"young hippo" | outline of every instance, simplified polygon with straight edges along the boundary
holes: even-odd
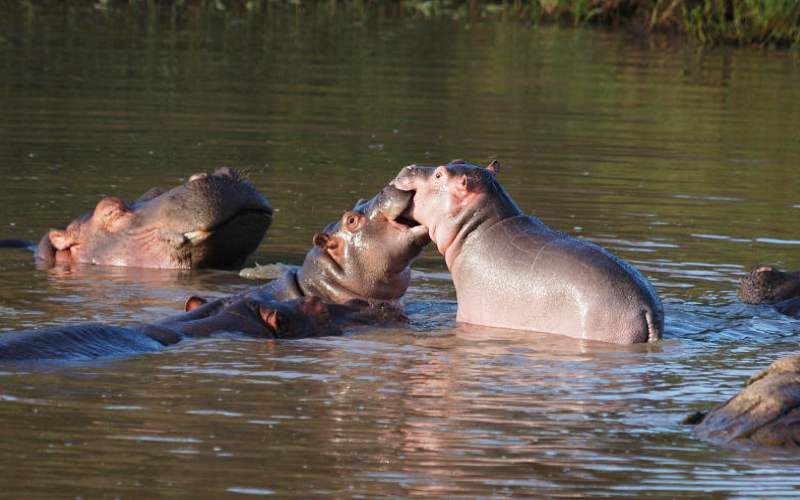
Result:
[[[744,444],[790,448],[795,449],[800,447],[800,355],[794,355],[776,360],[770,367],[751,377],[740,392],[724,403],[716,407],[706,414],[696,413],[686,418],[683,423],[696,424],[695,435],[701,438],[725,444]]]
[[[341,334],[339,330],[332,324],[328,308],[318,299],[314,297],[284,302],[256,297],[240,297],[235,300],[225,301],[220,300],[205,304],[191,296],[186,305],[187,312],[150,324],[138,327],[124,328],[97,324],[56,327],[39,330],[0,333],[0,360],[90,359],[107,356],[120,356],[159,350],[187,338],[207,337],[216,333],[227,332],[238,332],[261,338],[274,339],[293,339]]]
[[[500,166],[495,160],[485,169],[457,159],[446,166],[432,167],[412,165],[404,168],[391,183],[398,188],[415,194],[406,214],[427,228],[431,238],[443,256],[452,275],[458,299],[457,321],[490,326],[547,332],[619,344],[627,344],[659,340],[663,329],[663,311],[659,298],[650,284],[637,270],[599,246],[552,229],[536,218],[523,213],[496,179]]]
[[[77,218],[64,229],[51,229],[40,241],[35,251],[36,258],[47,264],[80,263],[138,267],[184,269],[208,267],[227,268],[238,267],[258,246],[271,223],[273,210],[266,198],[235,170],[223,167],[210,174],[201,173],[192,175],[186,183],[165,192],[156,187],[148,191],[133,203],[129,204],[120,198],[111,196],[100,200],[92,212]],[[16,240],[0,240],[0,247],[20,246],[23,242]]]
[[[742,281],[737,293],[740,300],[747,304],[767,304],[774,305],[779,312],[800,318],[800,271],[781,271],[769,266],[762,266],[754,269]]]
[[[430,240],[427,229],[401,217],[413,195],[388,185],[383,191],[368,201],[360,200],[353,209],[344,213],[340,220],[327,226],[323,232],[314,235],[312,248],[307,254],[302,266],[291,268],[279,279],[245,293],[246,296],[269,297],[284,300],[315,296],[327,303],[347,306],[333,309],[334,321],[341,321],[343,315],[354,321],[358,316],[365,321],[399,318],[403,315],[402,298],[410,283],[410,265]]]

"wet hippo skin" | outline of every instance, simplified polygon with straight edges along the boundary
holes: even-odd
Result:
[[[493,162],[485,169],[457,159],[446,166],[409,166],[402,169],[392,183],[397,188],[415,193],[406,215],[429,229],[429,235],[444,257],[453,279],[458,299],[457,321],[490,326],[555,333],[579,338],[622,344],[645,342],[659,340],[663,329],[663,308],[651,284],[636,269],[599,246],[551,229],[537,218],[523,214],[498,181],[499,163]]]
[[[185,313],[137,328],[122,328],[104,325],[83,325],[0,334],[0,359],[54,359],[87,358],[152,351],[190,337],[204,337],[220,332],[240,332],[257,337],[286,339],[338,334],[340,325],[389,322],[404,318],[402,300],[410,281],[410,264],[429,241],[426,229],[412,223],[403,223],[401,216],[412,195],[389,186],[371,200],[358,202],[353,209],[344,213],[341,219],[313,237],[314,245],[299,268],[291,268],[278,280],[239,294],[210,301],[192,295],[185,303]]]
[[[209,267],[224,268],[239,267],[258,246],[271,223],[273,210],[266,198],[235,170],[223,167],[210,174],[201,173],[193,175],[183,184],[165,192],[157,188],[151,189],[130,205],[120,198],[111,196],[101,199],[92,211],[74,220],[64,229],[51,229],[34,249],[37,260],[47,265],[77,263],[156,268],[185,269]],[[34,246],[20,240],[0,240],[0,247]]]
[[[151,324],[126,328],[97,324],[64,326],[37,330],[0,333],[0,360],[12,360],[89,359],[108,356],[120,356],[159,350],[187,338],[200,338],[223,332],[238,332],[255,337],[271,339],[294,339],[339,334],[340,330],[333,325],[327,308],[320,300],[314,297],[289,301],[279,301],[260,297],[238,297],[234,300],[220,300],[208,303],[191,297],[187,301],[186,312]]]
[[[245,293],[250,296],[269,297],[285,300],[316,296],[330,305],[343,306],[333,308],[334,321],[353,321],[360,317],[363,322],[388,321],[404,318],[402,299],[410,283],[410,264],[430,241],[426,228],[402,217],[413,194],[388,186],[372,199],[359,201],[352,210],[346,211],[338,221],[330,224],[320,233],[314,234],[313,245],[300,267],[290,267],[279,279]]]

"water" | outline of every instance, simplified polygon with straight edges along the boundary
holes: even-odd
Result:
[[[695,440],[679,422],[688,412],[709,407],[735,393],[749,375],[797,349],[798,322],[736,301],[736,283],[753,264],[797,267],[800,179],[800,59],[792,53],[743,49],[702,51],[599,32],[536,28],[499,20],[426,20],[382,10],[366,14],[346,7],[305,9],[272,5],[257,15],[235,15],[191,8],[154,14],[135,6],[112,10],[57,6],[13,9],[0,18],[0,235],[34,239],[88,209],[106,193],[133,199],[155,184],[169,188],[195,173],[227,164],[244,170],[277,209],[275,222],[252,262],[300,263],[313,234],[361,198],[369,197],[408,163],[501,159],[501,179],[520,206],[557,228],[600,243],[636,265],[652,280],[666,304],[666,339],[654,345],[618,347],[553,336],[455,325],[454,292],[441,259],[430,250],[417,262],[407,304],[411,319],[407,329],[358,329],[341,338],[267,343],[235,336],[186,342],[159,353],[87,363],[51,363],[0,367],[0,464],[4,490],[40,497],[279,495],[283,497],[352,496],[789,496],[800,490],[796,457],[782,452],[723,448]],[[90,321],[129,325],[173,315],[189,293],[218,296],[245,289],[254,283],[224,271],[167,272],[93,267],[59,270],[38,269],[23,250],[0,253],[0,331]]]

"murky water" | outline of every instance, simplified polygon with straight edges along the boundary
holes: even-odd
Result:
[[[736,282],[756,262],[798,268],[800,197],[800,61],[796,54],[745,49],[708,51],[644,44],[600,32],[533,28],[501,21],[427,20],[320,7],[309,12],[275,6],[260,14],[232,16],[188,8],[175,14],[56,8],[12,11],[0,21],[0,235],[35,239],[87,209],[106,193],[133,199],[153,185],[173,186],[193,173],[227,164],[243,169],[277,208],[275,223],[253,261],[299,263],[313,234],[361,197],[370,197],[407,163],[501,159],[501,178],[520,206],[560,229],[605,245],[643,270],[658,288],[667,310],[666,340],[649,346],[617,347],[551,336],[454,325],[454,292],[441,259],[430,251],[418,262],[407,302],[412,322],[407,329],[361,329],[339,338],[269,343],[233,336],[184,343],[159,353],[87,363],[0,366],[0,463],[3,489],[41,497],[281,495],[286,497],[478,495],[783,496],[800,492],[797,457],[781,453],[719,447],[694,440],[679,419],[734,394],[748,376],[779,356],[797,351],[799,324],[767,309],[740,305],[735,298]],[[0,253],[0,330],[92,321],[126,325],[173,315],[189,292],[217,296],[253,286],[230,271],[180,273],[93,267],[63,271],[38,269],[23,250]]]

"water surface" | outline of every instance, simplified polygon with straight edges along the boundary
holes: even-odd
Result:
[[[434,20],[322,7],[308,11],[274,6],[250,17],[188,9],[175,13],[58,8],[11,11],[0,23],[0,235],[37,239],[113,193],[132,200],[152,186],[172,187],[196,172],[229,165],[242,169],[277,207],[275,222],[252,262],[300,263],[313,235],[358,200],[375,194],[404,164],[465,158],[478,163],[500,158],[500,178],[521,207],[559,229],[602,244],[643,270],[664,300],[667,316],[665,340],[649,346],[618,347],[553,336],[456,325],[454,292],[442,260],[430,250],[417,262],[407,304],[411,322],[407,328],[355,330],[340,338],[269,343],[233,336],[185,343],[159,353],[85,363],[50,363],[0,367],[0,458],[4,488],[40,497],[280,495],[286,497],[480,495],[781,496],[797,494],[800,482],[794,455],[720,447],[695,440],[679,420],[734,394],[754,371],[797,349],[799,324],[767,309],[740,305],[734,296],[738,279],[757,262],[798,268],[800,193],[800,62],[794,53],[646,45],[608,33],[530,27],[500,20]],[[219,297],[254,284],[226,271],[167,272],[93,267],[37,269],[28,253],[9,249],[0,255],[0,331],[89,321],[129,325],[173,315],[190,293]]]

